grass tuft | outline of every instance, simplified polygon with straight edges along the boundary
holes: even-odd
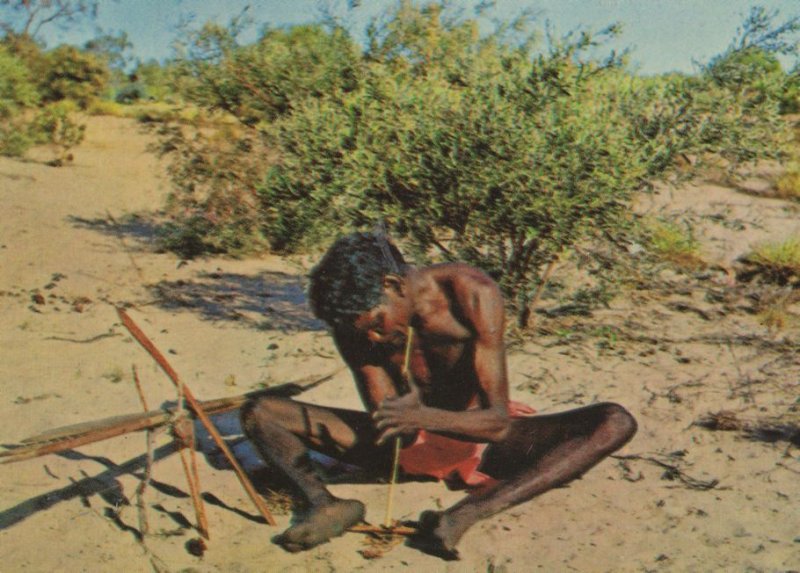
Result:
[[[782,241],[762,243],[754,247],[752,251],[743,257],[743,261],[753,268],[753,272],[761,276],[766,280],[780,284],[796,283],[800,277],[800,236],[794,236]]]
[[[775,184],[775,196],[779,198],[790,200],[800,201],[800,165],[796,164],[789,168],[786,172],[779,177]]]
[[[646,226],[649,236],[649,243],[650,251],[660,259],[684,269],[692,270],[701,268],[706,265],[700,253],[700,243],[694,237],[690,229],[676,223],[658,219],[647,222]]]

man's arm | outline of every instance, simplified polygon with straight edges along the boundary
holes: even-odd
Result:
[[[353,374],[357,389],[365,407],[370,412],[374,412],[385,399],[399,396],[399,392],[393,380],[381,362],[375,355],[371,343],[364,337],[354,337],[349,333],[345,334],[334,332],[334,340],[341,356]]]
[[[374,415],[378,428],[385,430],[378,441],[384,441],[399,433],[405,433],[423,429],[468,440],[496,442],[505,438],[508,432],[509,420],[507,409],[508,397],[508,388],[504,342],[504,310],[502,296],[496,284],[484,274],[469,267],[464,268],[469,272],[455,272],[452,281],[453,305],[458,308],[460,316],[472,333],[474,350],[473,368],[480,387],[480,409],[457,412],[431,408],[422,404],[418,392],[412,388],[412,392],[401,397],[385,399]]]

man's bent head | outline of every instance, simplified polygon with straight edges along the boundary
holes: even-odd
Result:
[[[383,234],[365,233],[353,233],[337,240],[310,273],[309,298],[312,309],[315,315],[333,327],[350,326],[358,316],[378,306],[382,301],[384,290],[384,278],[388,275],[401,273],[405,271],[406,264],[399,250]]]

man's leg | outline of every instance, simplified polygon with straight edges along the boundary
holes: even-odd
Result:
[[[476,522],[530,499],[579,477],[604,458],[627,443],[636,432],[636,422],[628,412],[616,404],[604,403],[557,414],[513,419],[509,437],[504,442],[491,445],[487,450],[480,470],[499,480],[498,484],[469,496],[443,512],[424,512],[420,518],[420,535],[412,542],[422,549],[446,558],[457,558],[455,546],[463,534]]]
[[[287,477],[307,500],[310,508],[304,519],[274,539],[288,551],[298,551],[315,546],[343,533],[346,529],[362,520],[365,512],[364,504],[356,500],[342,500],[333,496],[313,471],[308,454],[311,448],[346,462],[387,473],[391,463],[391,449],[375,447],[376,432],[370,416],[364,412],[320,407],[286,399],[268,397],[248,402],[242,409],[242,425],[247,436],[268,463]]]

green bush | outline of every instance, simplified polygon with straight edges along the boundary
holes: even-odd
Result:
[[[221,249],[237,232],[267,242],[275,252],[295,252],[354,228],[370,228],[381,219],[422,258],[461,259],[480,266],[497,279],[519,317],[524,319],[545,265],[588,237],[617,236],[631,226],[628,204],[633,194],[675,174],[676,159],[690,155],[700,161],[710,154],[722,155],[733,169],[740,162],[780,154],[785,132],[773,91],[755,99],[748,90],[733,89],[710,74],[639,79],[624,71],[624,58],[612,53],[604,59],[593,56],[617,28],[572,34],[539,47],[529,34],[514,26],[481,38],[475,21],[453,18],[438,3],[421,7],[403,1],[383,29],[371,28],[369,48],[360,58],[351,39],[342,30],[311,27],[268,33],[252,46],[239,46],[223,28],[205,27],[183,68],[191,75],[193,101],[209,110],[225,110],[247,127],[227,138],[224,154],[208,153],[214,147],[196,145],[203,132],[171,139],[167,147],[175,157],[173,214],[204,234],[203,241]],[[206,225],[197,227],[197,215],[203,216]]]
[[[649,220],[645,225],[650,250],[660,259],[681,268],[691,270],[706,266],[700,252],[700,244],[693,235],[690,229],[674,222],[663,220]]]
[[[71,100],[77,103],[81,109],[86,109],[93,100],[99,97],[104,93],[109,77],[109,71],[106,63],[95,55],[83,52],[74,46],[62,45],[46,53],[40,65],[38,83],[43,102],[57,102],[65,100]]]
[[[174,65],[162,65],[155,61],[149,61],[138,65],[135,70],[133,75],[138,79],[138,85],[141,85],[147,97],[151,98],[157,101],[172,103],[180,100],[180,87],[176,80],[176,70]]]
[[[0,45],[0,116],[7,117],[22,109],[31,108],[39,103],[39,95],[35,85],[31,78],[31,72],[20,58],[14,55],[4,46]]]
[[[190,258],[206,252],[224,252],[235,255],[264,249],[265,241],[262,235],[263,218],[255,191],[267,168],[265,160],[266,152],[259,138],[237,125],[222,126],[216,130],[197,129],[189,125],[165,126],[158,123],[162,139],[159,152],[173,154],[173,160],[169,168],[172,180],[180,183],[170,197],[166,211],[174,220],[166,226],[160,238],[163,248],[178,252],[183,257]]]
[[[53,163],[60,164],[67,160],[70,149],[80,144],[84,140],[86,126],[75,120],[75,104],[70,101],[63,101],[56,103],[50,104],[38,110],[29,126],[29,132],[33,141],[38,144],[48,144],[54,146],[58,154]]]
[[[307,98],[336,97],[355,88],[360,58],[356,44],[342,31],[327,32],[318,26],[300,26],[285,30],[266,30],[258,41],[248,46],[238,46],[232,32],[209,23],[195,37],[190,55],[179,63],[186,95],[191,102],[206,108],[224,110],[247,125],[253,125],[274,119],[289,112],[300,102]]]
[[[147,98],[147,92],[144,86],[140,83],[136,82],[124,86],[118,90],[114,98],[115,102],[123,104],[130,104],[138,102]]]
[[[21,59],[13,54],[4,46],[0,45],[0,154],[10,156],[23,156],[32,143],[26,131],[23,113],[37,105],[39,100],[39,95],[34,84],[31,80],[30,71]]]

